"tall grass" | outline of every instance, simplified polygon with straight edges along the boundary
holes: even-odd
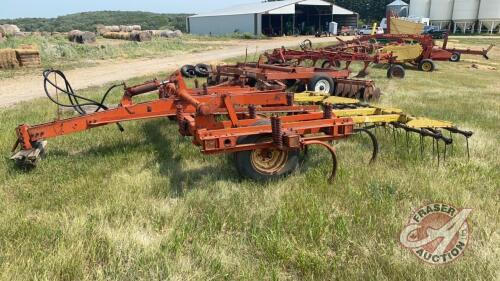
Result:
[[[384,68],[372,68],[371,76],[385,93],[379,105],[400,107],[407,113],[452,121],[460,127],[476,132],[471,141],[471,160],[467,161],[464,139],[458,139],[446,162],[439,165],[427,139],[425,154],[420,156],[418,138],[412,136],[407,147],[402,133],[395,145],[391,131],[377,130],[381,148],[381,158],[373,165],[367,165],[368,147],[362,139],[354,138],[336,143],[340,159],[340,169],[335,184],[329,184],[326,179],[330,168],[329,155],[321,149],[312,149],[310,157],[300,171],[283,180],[262,184],[239,178],[229,155],[203,156],[189,139],[178,136],[177,125],[166,118],[125,123],[125,132],[121,133],[113,126],[98,128],[87,132],[50,140],[47,157],[35,171],[25,172],[15,169],[8,159],[10,148],[15,140],[14,127],[22,122],[32,124],[51,120],[56,108],[46,100],[40,99],[0,111],[0,152],[4,156],[0,164],[0,277],[5,280],[149,280],[153,279],[194,280],[498,280],[500,239],[499,235],[500,189],[500,140],[498,132],[500,101],[498,71],[469,68],[474,57],[464,56],[463,61],[455,64],[442,62],[435,73],[408,71],[405,80],[386,80]],[[474,209],[469,221],[472,229],[470,244],[463,257],[448,266],[433,267],[421,262],[398,243],[398,235],[413,210],[428,202],[441,202]],[[96,98],[105,88],[91,88],[81,92]],[[500,64],[500,51],[494,50],[490,64]],[[126,82],[131,85],[152,77],[142,77]]]

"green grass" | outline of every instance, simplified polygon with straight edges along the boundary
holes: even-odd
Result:
[[[313,149],[306,165],[293,175],[280,181],[262,184],[239,178],[229,155],[203,156],[190,140],[179,136],[176,124],[165,119],[124,123],[126,131],[121,134],[115,126],[102,127],[83,133],[49,140],[48,155],[36,170],[24,172],[14,168],[8,157],[15,139],[14,128],[21,123],[33,124],[52,120],[56,108],[43,98],[0,110],[0,153],[4,155],[0,162],[0,255],[0,277],[5,280],[142,280],[161,279],[184,280],[493,280],[499,277],[499,262],[500,137],[498,131],[500,101],[498,71],[469,69],[472,57],[464,56],[464,61],[456,64],[442,62],[435,73],[408,71],[405,80],[386,80],[385,69],[373,67],[371,76],[383,90],[382,105],[399,107],[412,114],[453,121],[458,127],[476,132],[471,141],[471,160],[467,161],[464,140],[459,138],[445,164],[438,166],[427,139],[425,157],[420,156],[417,137],[411,138],[407,149],[402,134],[395,147],[391,132],[377,131],[381,147],[381,157],[375,165],[367,165],[368,147],[362,140],[354,138],[336,144],[340,160],[340,169],[334,185],[326,182],[330,167],[329,156],[322,149]],[[433,267],[420,262],[407,250],[399,246],[398,235],[413,210],[428,202],[441,202],[474,209],[469,221],[472,228],[470,244],[463,257],[448,266]],[[81,92],[96,98],[105,88],[91,88]],[[494,50],[490,64],[500,64],[500,51]],[[152,77],[142,77],[126,82],[130,85]]]
[[[66,69],[85,66],[94,65],[105,60],[160,57],[170,56],[178,54],[210,49],[220,47],[216,44],[212,43],[208,44],[196,37],[178,38],[173,39],[159,38],[154,38],[149,42],[137,42],[121,40],[112,40],[99,38],[95,44],[77,44],[69,42],[65,36],[61,35],[54,36],[29,36],[25,37],[9,38],[0,44],[0,49],[5,48],[17,48],[22,45],[35,45],[40,49],[40,53],[42,64],[41,68],[49,68]],[[0,78],[13,77],[28,72],[39,72],[41,69],[16,69],[12,70],[0,70]]]

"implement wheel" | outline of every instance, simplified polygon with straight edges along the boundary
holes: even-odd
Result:
[[[299,165],[299,150],[281,150],[274,148],[265,148],[248,151],[235,152],[235,161],[237,169],[240,175],[258,181],[267,181],[276,179],[291,174]],[[252,136],[243,137],[238,140],[238,144],[253,144],[261,142],[272,141],[272,135],[254,135]]]
[[[308,90],[316,92],[333,94],[334,92],[335,85],[333,79],[328,75],[320,73],[315,75],[311,79],[308,83]]]
[[[403,66],[399,65],[391,65],[387,71],[387,76],[389,79],[396,78],[403,79],[405,76],[405,70]]]
[[[461,58],[461,54],[459,53],[455,53],[457,52],[453,53],[449,60],[452,62],[459,62]]]
[[[425,72],[431,72],[435,70],[435,65],[433,61],[429,59],[425,59],[419,62],[418,69]]]
[[[195,66],[191,65],[185,65],[181,67],[181,72],[184,77],[188,78],[192,78],[196,76]]]

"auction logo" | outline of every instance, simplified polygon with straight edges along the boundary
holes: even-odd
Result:
[[[411,217],[408,223],[402,231],[400,235],[400,241],[402,246],[411,250],[417,257],[426,262],[436,265],[450,263],[462,255],[466,248],[468,243],[470,230],[467,221],[472,209],[459,209],[446,204],[434,203],[419,208]]]

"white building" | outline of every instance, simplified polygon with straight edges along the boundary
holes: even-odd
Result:
[[[288,0],[284,1],[260,2],[238,5],[207,13],[191,16],[187,18],[187,28],[189,33],[196,34],[210,34],[217,35],[228,34],[237,32],[258,35],[264,34],[270,36],[276,36],[286,34],[312,34],[318,31],[327,31],[329,22],[336,21],[340,26],[357,26],[358,14],[328,2],[320,0]]]

